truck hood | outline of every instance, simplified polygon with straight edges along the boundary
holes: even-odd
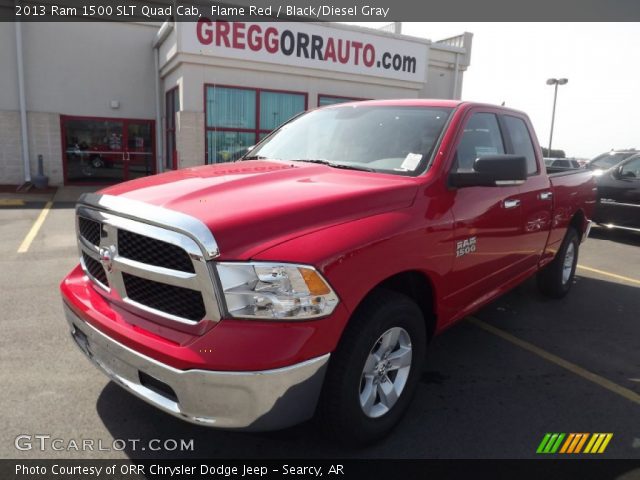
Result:
[[[410,206],[417,192],[416,182],[412,178],[387,174],[338,169],[322,165],[298,162],[270,161],[245,161],[240,162],[189,168],[127,182],[107,188],[98,193],[114,195],[163,207],[190,215],[205,223],[211,230],[219,246],[222,259],[246,260],[266,249],[298,236],[341,223]]]

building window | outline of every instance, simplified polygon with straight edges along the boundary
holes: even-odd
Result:
[[[179,87],[175,87],[166,92],[166,127],[165,131],[166,141],[166,153],[165,168],[170,169],[177,169],[176,130],[176,113],[180,110],[179,97]]]
[[[305,110],[306,99],[304,95],[298,94],[264,91],[260,93],[260,130],[271,131],[292,117]]]
[[[306,93],[276,91],[239,87],[217,86],[205,86],[205,117],[206,163],[218,163],[236,160],[246,153],[248,148],[287,120],[305,110],[307,106],[307,97]]]
[[[348,102],[357,101],[367,100],[369,99],[361,98],[336,96],[320,94],[318,96],[318,105],[319,107]]]
[[[64,178],[66,184],[112,184],[153,174],[155,170],[154,121],[114,118],[75,117],[61,116],[61,124]]]

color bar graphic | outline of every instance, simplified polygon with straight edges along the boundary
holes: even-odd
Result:
[[[547,433],[544,437],[537,450],[537,453],[552,454],[556,453],[561,443],[565,436],[565,433]]]
[[[604,453],[613,436],[613,433],[571,433],[567,434],[563,433],[546,433],[543,438],[538,447],[535,453],[542,454],[578,454],[582,453],[589,454],[599,454]]]
[[[613,435],[612,433],[596,433],[598,434],[593,434],[590,440],[585,449],[584,453],[596,454],[597,453],[603,453],[608,445]]]

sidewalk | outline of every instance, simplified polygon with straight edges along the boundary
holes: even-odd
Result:
[[[93,192],[101,188],[100,186],[63,186],[56,189],[50,188],[41,192],[37,190],[33,189],[27,193],[22,193],[7,191],[0,191],[0,207],[4,207],[21,206],[33,202],[45,202],[52,201],[55,203],[75,203],[81,194],[88,192]]]
[[[89,193],[93,192],[105,187],[101,186],[65,186],[63,187],[59,187],[53,199],[54,203],[68,203],[70,202],[75,203],[78,199],[83,193]]]

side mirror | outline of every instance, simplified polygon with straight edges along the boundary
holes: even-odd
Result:
[[[499,155],[483,156],[476,159],[473,167],[473,171],[469,172],[455,172],[450,175],[450,181],[453,186],[458,187],[481,186],[494,186],[517,185],[523,184],[527,178],[527,162],[525,156],[520,156],[508,154]]]

